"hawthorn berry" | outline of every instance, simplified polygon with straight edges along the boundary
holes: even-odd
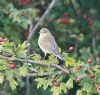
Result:
[[[54,82],[54,86],[58,87],[59,85],[59,83],[58,82]]]
[[[93,19],[91,18],[87,18],[87,20],[88,26],[92,26],[93,24]]]
[[[92,63],[92,59],[90,57],[88,60],[88,64],[91,64]]]
[[[15,68],[15,64],[13,62],[12,64],[11,62],[10,67],[11,70]]]
[[[29,33],[27,30],[25,33],[24,31],[24,36],[27,37],[28,37]]]
[[[52,81],[53,86],[59,87],[57,86],[59,86],[59,82],[58,82],[55,80]]]
[[[77,83],[80,83],[81,79],[82,78],[77,77],[76,80]]]
[[[69,52],[73,52],[75,50],[74,46],[70,46],[68,50]]]
[[[99,92],[100,90],[100,86],[96,88]]]
[[[26,5],[32,2],[32,0],[19,0],[19,3],[23,5]]]
[[[64,17],[66,17],[70,15],[68,14],[70,13],[66,12],[64,13]]]
[[[0,37],[0,42],[4,41],[2,40],[4,39]]]
[[[4,43],[4,38],[1,38],[0,36],[0,45]]]
[[[60,20],[60,24],[68,24],[69,22],[70,21],[66,18],[61,18]]]
[[[92,79],[96,78],[95,77],[95,74],[91,74],[90,77]]]

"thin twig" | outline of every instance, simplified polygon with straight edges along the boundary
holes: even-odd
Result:
[[[42,24],[43,21],[48,13],[50,12],[50,11],[53,7],[55,3],[56,0],[52,0],[51,4],[49,6],[38,22],[37,23],[33,28],[31,28],[31,31],[29,35],[27,40],[28,40],[28,42],[30,42],[36,30],[39,27],[40,24]],[[30,25],[30,27],[33,25]],[[31,24],[32,24],[32,23]]]
[[[30,87],[29,78],[31,77],[27,76],[26,79],[26,95],[30,95]]]
[[[14,57],[8,57],[0,55],[1,60],[2,59],[6,59],[11,61],[18,60],[16,61],[27,62],[32,63],[38,65],[40,65],[48,67],[52,67],[57,69],[65,73],[69,74],[69,70],[67,70],[60,66],[54,63],[52,64],[45,63],[40,60],[40,61],[35,60],[21,59]]]
[[[61,71],[63,71],[63,72],[68,74],[69,72],[69,71],[58,65],[54,63],[55,64],[49,64],[39,61],[33,60],[35,61],[31,60],[28,60],[29,63],[33,63],[38,65],[42,65],[47,67],[51,67],[56,68]]]
[[[45,72],[41,75],[38,73],[30,73],[26,76],[33,77],[42,77],[51,76],[52,75],[52,73]],[[66,74],[61,71],[57,71],[55,74],[61,75],[62,74]],[[53,72],[53,76],[54,74]]]
[[[94,28],[93,27],[91,28],[92,32],[92,45],[93,51],[95,62],[96,65],[97,63],[96,56],[97,56],[96,43],[96,41],[95,36],[96,36]]]
[[[30,34],[33,29],[33,22],[31,21],[29,29],[29,32]]]

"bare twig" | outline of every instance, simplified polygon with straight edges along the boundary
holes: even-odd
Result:
[[[93,27],[91,27],[92,33],[92,45],[93,51],[95,62],[95,64],[97,64],[97,60],[96,59],[97,55],[96,44],[96,37],[95,39],[96,36],[95,31]]]
[[[29,29],[29,32],[30,34],[33,29],[33,22],[31,21]]]
[[[69,71],[58,65],[54,63],[55,64],[49,64],[39,61],[33,60],[35,61],[31,60],[28,60],[29,63],[33,63],[38,65],[42,65],[47,67],[51,67],[56,68],[61,71],[63,71],[63,72],[68,74],[69,72]]]
[[[30,87],[29,78],[31,77],[27,76],[26,79],[26,95],[30,95],[29,91],[30,93]]]
[[[48,67],[52,67],[57,69],[67,74],[69,74],[69,70],[67,70],[60,66],[54,63],[55,64],[49,64],[45,63],[40,60],[41,61],[33,60],[23,59],[19,59],[15,57],[10,57],[2,56],[0,55],[1,60],[2,59],[6,59],[11,61],[18,60],[16,61],[27,62],[32,63],[38,65],[40,65]]]
[[[41,75],[38,73],[30,73],[26,76],[33,77],[43,77],[52,75],[52,74],[52,73],[45,72]],[[62,71],[57,71],[55,74],[60,74],[58,75],[63,74],[67,74],[62,72]],[[54,74],[53,72],[53,76]]]
[[[43,21],[46,16],[50,11],[54,5],[56,0],[52,0],[51,4],[49,6],[45,12],[37,23],[33,28],[33,26],[31,22],[30,27],[32,26],[30,33],[27,40],[30,42],[30,41],[32,38],[37,28],[38,28],[40,24],[42,24]]]

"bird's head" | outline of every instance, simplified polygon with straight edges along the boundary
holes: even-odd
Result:
[[[49,30],[46,28],[42,28],[39,33],[41,34],[39,35],[47,35],[51,34]]]

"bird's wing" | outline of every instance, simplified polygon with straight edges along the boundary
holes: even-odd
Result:
[[[40,47],[41,45],[44,49],[45,47],[45,50],[49,53],[59,54],[58,53],[58,46],[54,38],[52,37],[54,36],[45,36],[47,37],[43,37],[40,41]],[[44,43],[43,44],[43,42],[44,42]]]

